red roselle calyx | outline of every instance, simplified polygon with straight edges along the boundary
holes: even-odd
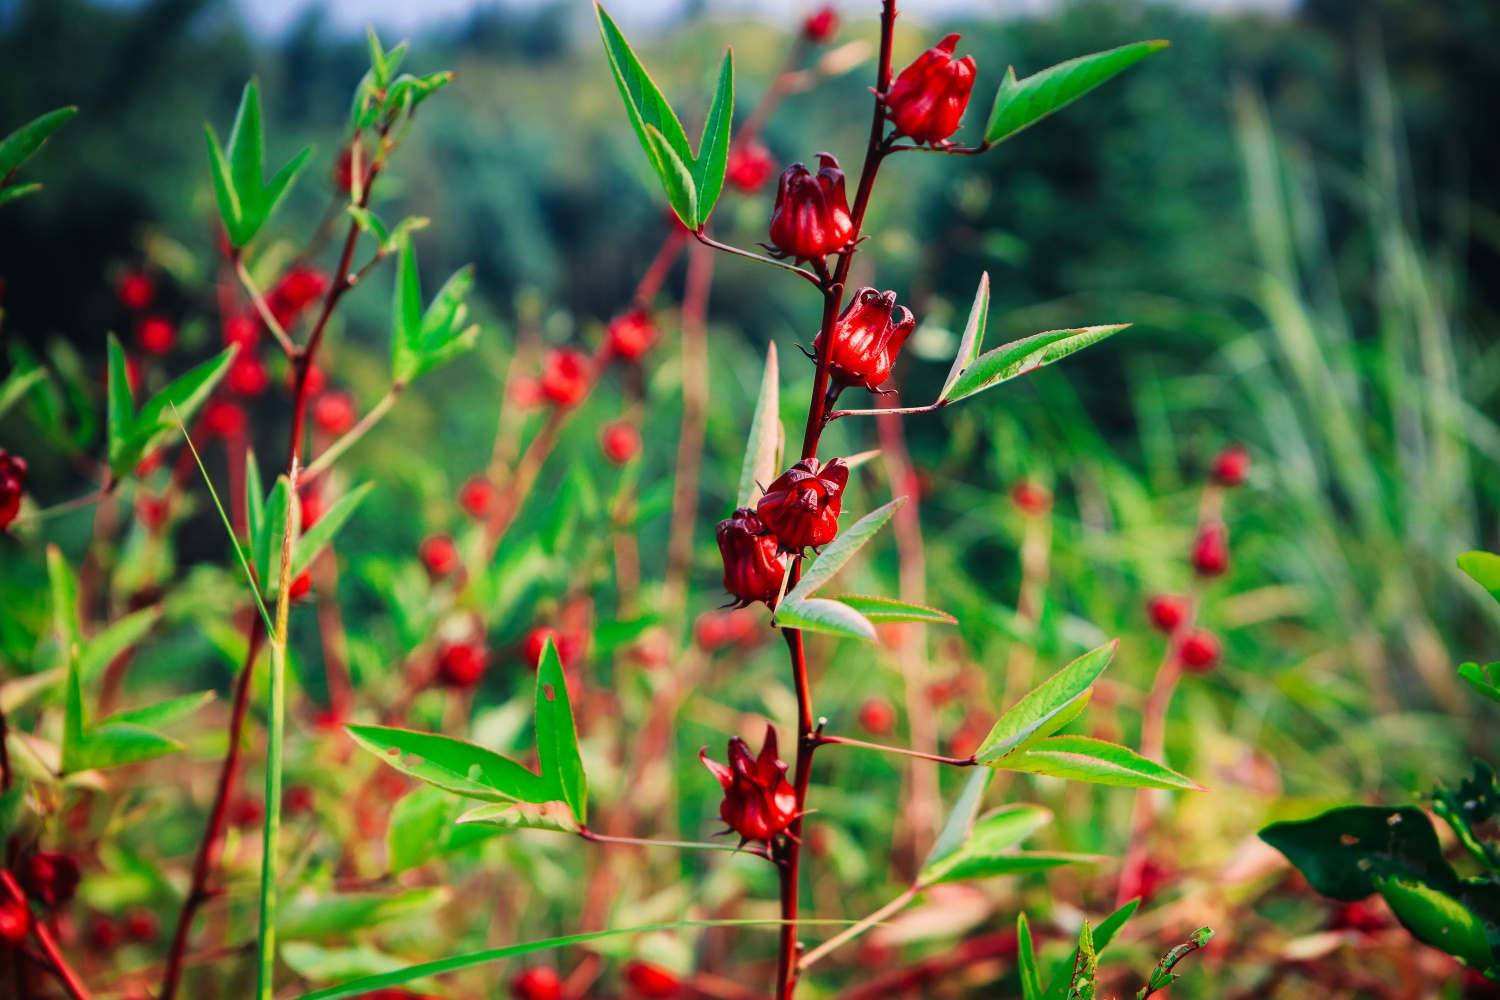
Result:
[[[483,647],[476,643],[463,642],[445,644],[438,653],[437,674],[439,682],[446,686],[458,688],[472,687],[481,679],[488,665],[488,656]]]
[[[175,329],[171,321],[161,316],[153,315],[143,319],[137,327],[137,341],[142,351],[148,354],[161,355],[169,353],[175,342]]]
[[[274,317],[284,328],[294,322],[306,308],[325,294],[329,285],[329,278],[322,272],[309,266],[296,266],[286,272],[267,297],[267,304]]]
[[[28,469],[27,461],[0,448],[0,531],[6,530],[18,515]]]
[[[728,741],[729,767],[709,759],[706,745],[700,751],[700,760],[719,781],[725,792],[719,814],[729,828],[740,835],[743,841],[770,841],[795,819],[797,807],[795,791],[786,778],[788,765],[778,757],[777,736],[773,726],[768,725],[759,757],[752,757],[747,743],[737,736]]]
[[[582,352],[571,349],[556,349],[548,353],[544,363],[539,385],[542,396],[556,406],[569,407],[579,404],[587,394],[589,386],[589,361]]]
[[[1147,613],[1154,628],[1166,634],[1171,634],[1183,623],[1187,615],[1186,603],[1183,598],[1173,595],[1154,595],[1147,601]]]
[[[819,547],[832,541],[837,535],[842,496],[850,472],[842,459],[835,459],[822,467],[816,458],[802,459],[772,483],[758,503],[757,512],[762,523],[779,541],[784,552],[800,552],[807,547]]]
[[[1193,546],[1192,555],[1192,565],[1201,576],[1220,576],[1228,569],[1229,553],[1227,529],[1220,522],[1210,522],[1201,526]]]
[[[1196,630],[1183,637],[1178,649],[1178,656],[1185,668],[1193,672],[1207,672],[1215,666],[1220,656],[1220,642],[1214,634],[1205,630]]]
[[[513,1000],[562,1000],[563,992],[563,983],[559,974],[549,967],[539,966],[523,970],[511,981],[510,992]]]
[[[225,378],[225,384],[232,393],[242,396],[257,396],[265,392],[269,384],[269,377],[262,361],[252,355],[238,354],[231,363]]]
[[[75,895],[81,876],[78,862],[69,855],[58,852],[38,851],[25,860],[21,873],[21,881],[29,894],[51,908],[67,904]]]
[[[839,21],[836,9],[831,5],[825,4],[806,17],[802,26],[803,37],[812,43],[819,44],[829,41],[837,31]]]
[[[1212,467],[1212,479],[1220,485],[1227,487],[1238,487],[1246,481],[1250,467],[1250,454],[1244,446],[1235,444],[1226,447],[1215,457]]]
[[[845,178],[835,157],[827,153],[818,153],[819,169],[815,175],[802,163],[793,163],[781,175],[770,225],[770,241],[781,255],[800,259],[820,259],[845,247],[853,235],[854,228],[845,190]]]
[[[774,173],[775,161],[769,149],[757,140],[752,139],[746,142],[738,143],[729,152],[726,169],[726,179],[731,186],[744,193],[753,193],[761,189]]]
[[[565,667],[571,667],[583,650],[585,639],[577,633],[540,624],[530,630],[523,641],[523,656],[527,665],[534,669],[539,667],[547,638],[552,640],[561,664]]]
[[[244,410],[236,404],[221,399],[209,403],[203,411],[202,424],[206,432],[211,436],[227,438],[241,436],[246,432],[247,420]]]
[[[30,911],[25,901],[11,896],[0,899],[0,942],[13,946],[17,946],[25,942],[30,930],[31,918]]]
[[[478,520],[484,520],[491,512],[498,498],[498,488],[483,476],[475,476],[466,482],[459,492],[459,503],[470,516]]]
[[[957,130],[970,98],[976,75],[976,65],[971,55],[956,60],[953,53],[960,36],[955,33],[946,36],[935,46],[925,51],[899,74],[883,98],[896,131],[918,142],[941,145]]]
[[[638,960],[627,963],[624,972],[625,979],[639,996],[648,1000],[668,1000],[679,995],[683,985],[676,975],[659,966]]]
[[[460,567],[460,559],[457,546],[449,535],[434,535],[424,540],[419,547],[419,556],[430,577],[435,579],[450,576]]]
[[[624,419],[606,425],[601,434],[601,447],[607,459],[617,465],[623,465],[635,458],[641,448],[641,435],[634,425]]]
[[[329,435],[337,436],[348,432],[355,424],[357,417],[356,407],[352,398],[348,393],[336,391],[319,395],[313,404],[313,419],[318,428]]]
[[[1025,514],[1034,516],[1047,513],[1051,509],[1052,499],[1050,492],[1044,487],[1029,481],[1021,481],[1012,488],[1011,497],[1016,506]]]
[[[606,347],[609,355],[620,360],[633,361],[641,359],[657,339],[657,330],[650,314],[645,309],[635,309],[611,319],[606,329]]]
[[[731,517],[719,523],[716,534],[723,564],[723,586],[741,607],[760,601],[773,605],[780,591],[786,568],[779,540],[764,525],[755,509],[747,507],[736,510]]]
[[[867,287],[857,290],[833,326],[830,355],[830,375],[836,384],[843,387],[860,386],[874,393],[889,378],[896,357],[916,325],[916,319],[909,309],[897,305],[895,291],[883,292]],[[814,339],[814,351],[821,357],[823,335],[821,331]]]
[[[861,727],[872,735],[883,736],[891,732],[896,720],[895,711],[890,702],[884,698],[874,697],[864,701],[859,710],[858,717]]]
[[[153,301],[155,289],[153,280],[145,273],[138,271],[131,271],[124,274],[120,279],[117,290],[120,303],[126,308],[135,311],[140,311],[149,307]]]
[[[311,570],[305,570],[290,581],[288,588],[288,598],[294,602],[303,600],[311,593],[312,585]]]

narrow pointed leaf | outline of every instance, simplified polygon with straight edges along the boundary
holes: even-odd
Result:
[[[877,634],[872,622],[853,608],[837,600],[812,597],[796,599],[785,598],[777,607],[775,621],[778,627],[830,634],[872,642],[876,640]]]
[[[47,379],[46,369],[34,367],[27,370],[15,369],[0,385],[0,418],[33,388]]]
[[[341,497],[304,533],[297,539],[292,561],[292,576],[297,576],[306,569],[321,551],[329,544],[374,487],[374,483],[366,483]]]
[[[960,400],[1051,364],[1127,328],[1128,323],[1043,332],[1003,345],[981,355],[949,386],[945,387],[948,402]]]
[[[1018,959],[1018,971],[1022,993],[1022,1000],[1043,1000],[1043,989],[1032,936],[1027,917],[1024,912],[1017,917]]]
[[[536,725],[540,766],[543,778],[561,794],[555,796],[566,803],[581,826],[587,822],[587,780],[583,769],[565,675],[553,641],[550,637],[545,642],[538,669],[536,691]]]
[[[842,530],[836,539],[825,547],[822,553],[805,572],[797,586],[787,595],[787,599],[793,601],[805,600],[841,570],[873,537],[905,503],[906,497],[898,497],[861,518],[851,526]]]
[[[923,884],[934,884],[944,880],[947,873],[967,860],[1000,854],[1010,850],[1034,833],[1051,822],[1052,812],[1044,807],[1030,804],[1011,804],[992,811],[979,818],[955,848],[936,860],[930,860],[924,864],[917,881]]]
[[[201,363],[175,379],[144,404],[135,419],[122,457],[130,460],[114,466],[115,475],[122,475],[134,467],[141,457],[155,449],[174,429],[179,418],[186,423],[208,398],[226,373],[238,349],[234,344],[219,354]]]
[[[958,851],[967,839],[974,825],[985,793],[993,777],[993,771],[976,767],[971,773],[958,799],[949,813],[923,864],[923,872],[932,869]]]
[[[422,331],[422,295],[415,251],[410,236],[401,240],[397,264],[392,309],[392,377],[397,384],[406,384],[414,377],[420,364],[420,351]]]
[[[96,681],[110,662],[140,641],[162,617],[162,609],[158,606],[142,608],[121,617],[93,635],[83,645],[78,656],[78,667],[83,683],[89,685]]]
[[[1097,954],[1089,923],[1084,921],[1080,932],[1068,995],[1068,1000],[1095,1000],[1097,993]]]
[[[459,824],[482,824],[506,830],[525,829],[539,829],[567,833],[576,833],[580,828],[567,803],[561,801],[541,804],[519,803],[491,803],[475,807],[464,812],[455,820]]]
[[[261,101],[257,81],[252,79],[246,83],[228,139],[228,153],[233,184],[243,200],[252,192],[258,199],[264,180],[264,138]],[[261,207],[255,203],[245,203],[246,214],[253,218]]]
[[[1026,742],[1055,732],[1073,718],[1087,702],[1091,686],[1107,667],[1118,646],[1116,639],[1077,658],[1025,696],[998,720],[976,752],[976,758],[980,764],[991,764],[1023,746]]]
[[[1017,81],[1013,68],[1009,69],[997,93],[985,130],[985,141],[992,144],[1005,140],[1069,104],[1130,66],[1167,46],[1166,40],[1153,40],[1135,43],[1069,60]]]
[[[723,189],[731,138],[731,130],[733,115],[733,52],[726,52],[721,68],[713,98],[708,111],[692,171],[694,184],[697,194],[697,222],[700,226],[708,220]]]
[[[596,3],[595,8],[609,65],[632,125],[658,173],[663,171],[657,160],[659,154],[647,138],[647,127],[655,128],[683,164],[693,160],[684,129],[662,92],[635,54],[616,24],[602,6]]]
[[[108,443],[107,448],[111,468],[118,472],[134,426],[134,402],[125,353],[118,339],[112,333],[107,340],[108,363],[106,421]]]
[[[991,854],[965,853],[928,881],[924,881],[924,885],[952,884],[983,879],[1030,874],[1070,865],[1099,865],[1110,861],[1107,856],[1101,855],[1061,852],[1029,851],[1006,851]]]
[[[65,753],[63,767],[65,772],[93,769],[105,769],[143,762],[180,751],[185,748],[182,743],[147,728],[125,723],[109,722],[87,729],[81,742],[71,754]]]
[[[986,327],[990,298],[990,279],[987,271],[982,273],[965,327],[951,368],[938,395],[938,402],[946,401],[960,377],[974,364],[981,354]]]
[[[1463,572],[1490,593],[1493,598],[1500,602],[1500,555],[1484,551],[1470,551],[1458,557],[1458,566]]]
[[[493,802],[520,801],[542,803],[555,799],[550,783],[513,760],[480,746],[444,736],[391,727],[368,725],[349,725],[345,729],[357,743],[388,766],[417,779],[463,796]]]
[[[1464,680],[1477,692],[1493,701],[1500,702],[1500,661],[1483,665],[1473,661],[1463,663],[1458,670],[1458,675]]]
[[[1071,780],[1115,786],[1175,790],[1203,790],[1196,782],[1163,765],[1143,757],[1127,747],[1084,736],[1052,736],[1030,744],[1025,748],[988,764],[1002,769],[1047,775]]]
[[[856,610],[873,623],[916,622],[936,624],[957,624],[957,619],[945,611],[927,606],[879,596],[857,595],[836,595],[831,598]]]
[[[0,188],[0,207],[8,203],[39,192],[43,189],[43,185],[40,181],[20,184],[12,184]]]
[[[645,130],[648,144],[655,153],[659,164],[658,172],[670,205],[681,221],[689,229],[698,229],[700,222],[698,214],[697,194],[692,174],[688,164],[666,141],[656,126],[648,125]]]
[[[39,151],[49,138],[77,114],[77,106],[68,106],[49,111],[11,132],[0,143],[0,184],[4,183],[9,176]]]
[[[216,696],[214,691],[207,690],[176,697],[144,707],[118,712],[101,721],[101,726],[124,725],[152,728],[166,724],[193,713],[213,701]]]
[[[213,126],[205,124],[205,137],[210,160],[211,176],[221,221],[230,240],[235,246],[242,246],[249,240],[245,233],[245,208],[241,202],[231,167]]]
[[[779,437],[779,365],[775,342],[769,344],[759,392],[750,427],[749,438],[740,474],[736,499],[736,507],[753,506],[762,494],[764,487],[775,478]]]

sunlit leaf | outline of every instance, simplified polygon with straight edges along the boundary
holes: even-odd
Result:
[[[1131,44],[1065,61],[1020,80],[1016,78],[1013,67],[1008,69],[996,96],[984,133],[985,141],[991,144],[1001,142],[1064,107],[1137,62],[1169,45],[1164,40],[1150,40]]]
[[[937,624],[957,624],[957,619],[945,611],[927,606],[885,597],[862,595],[834,595],[830,599],[838,601],[856,610],[873,623],[915,622]]]
[[[550,783],[518,763],[488,749],[455,738],[398,728],[369,725],[350,725],[345,728],[356,742],[388,766],[417,779],[463,796],[493,802],[522,801],[541,803],[557,798]]]
[[[1105,670],[1118,647],[1118,639],[1078,657],[1025,696],[996,722],[976,752],[976,758],[980,764],[991,764],[1021,748],[1030,741],[1050,735],[1076,717],[1088,701],[1092,684]]]
[[[1129,324],[1115,324],[1044,332],[1003,345],[981,355],[946,389],[945,401],[951,402],[963,399],[1051,364],[1128,328]]]
[[[1178,790],[1203,790],[1196,783],[1168,767],[1143,757],[1127,747],[1084,736],[1052,736],[1028,744],[1023,748],[988,765],[1003,769],[1046,775],[1072,780],[1114,786]]]
[[[538,670],[536,689],[536,726],[542,779],[557,793],[552,796],[566,802],[580,826],[587,822],[587,779],[584,773],[565,675],[553,640],[550,636],[545,640]]]
[[[797,586],[786,596],[786,600],[797,602],[809,597],[843,568],[876,534],[905,502],[906,497],[898,497],[866,515],[850,526],[841,530],[838,536],[823,549],[822,553],[806,570]]]
[[[959,379],[975,362],[981,354],[987,322],[987,317],[990,300],[990,279],[987,271],[982,273],[964,330],[950,370],[937,397],[939,401],[946,401]]]
[[[748,444],[742,464],[737,493],[736,507],[754,506],[763,491],[763,487],[771,482],[776,474],[780,432],[779,367],[776,348],[773,341],[767,348],[767,356],[756,404],[751,422]]]

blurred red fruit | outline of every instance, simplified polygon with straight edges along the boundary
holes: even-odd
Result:
[[[419,549],[419,557],[430,576],[436,579],[449,576],[459,568],[460,560],[457,547],[451,537],[446,535],[437,535],[429,537],[422,542]]]
[[[445,686],[460,688],[472,687],[481,679],[488,665],[488,657],[484,648],[476,643],[446,643],[439,651],[437,663],[438,681]]]
[[[314,796],[311,788],[305,785],[299,784],[290,787],[285,791],[283,799],[283,810],[289,816],[306,815],[312,812],[314,804]]]
[[[1215,457],[1212,467],[1212,479],[1220,485],[1227,487],[1238,487],[1246,481],[1250,466],[1250,454],[1244,446],[1236,444],[1226,447]]]
[[[569,407],[579,404],[587,394],[589,386],[589,361],[582,352],[571,349],[556,349],[549,352],[544,361],[540,382],[540,390],[543,397],[551,403],[560,407]]]
[[[1052,503],[1051,495],[1046,489],[1034,483],[1027,481],[1023,481],[1016,484],[1011,491],[1012,500],[1023,513],[1030,515],[1038,515],[1043,514],[1050,510]]]
[[[1154,595],[1147,601],[1147,612],[1154,628],[1166,634],[1172,634],[1183,622],[1187,616],[1187,604],[1183,598],[1173,595]]]
[[[752,138],[749,142],[736,144],[729,154],[726,171],[726,179],[731,186],[744,193],[753,193],[761,189],[774,173],[776,162],[768,147]]]
[[[247,427],[247,418],[244,410],[237,404],[223,400],[213,400],[203,410],[202,424],[207,434],[214,437],[228,438],[243,436]]]
[[[153,280],[141,271],[129,271],[121,277],[117,290],[120,303],[129,310],[140,311],[148,308],[154,299],[155,289]]]
[[[224,318],[221,331],[222,338],[225,345],[238,345],[242,352],[248,352],[256,346],[260,338],[260,325],[254,317],[245,313],[233,313]]]
[[[1192,672],[1201,673],[1211,670],[1218,661],[1220,654],[1220,644],[1216,636],[1205,630],[1195,630],[1183,638],[1179,647],[1178,654],[1184,666]]]
[[[545,641],[551,637],[560,661],[564,667],[571,667],[577,657],[582,651],[583,639],[574,633],[557,629],[550,626],[536,626],[528,632],[523,642],[523,656],[527,664],[534,669],[538,667],[542,657]]]
[[[300,526],[304,532],[317,523],[326,511],[323,491],[315,486],[311,486],[299,491]]]
[[[319,395],[313,405],[313,418],[318,427],[327,434],[337,436],[348,432],[355,424],[357,417],[354,401],[348,393],[336,391]]]
[[[295,602],[304,599],[311,592],[312,584],[310,570],[305,570],[291,580],[288,590],[288,595],[291,601]]]
[[[606,344],[608,353],[615,358],[630,361],[638,360],[649,350],[657,336],[657,330],[649,313],[643,309],[636,309],[612,319],[606,328]]]
[[[1121,898],[1139,898],[1143,904],[1150,903],[1168,884],[1171,874],[1170,870],[1153,859],[1147,858],[1135,872],[1128,872],[1121,882],[1120,891]]]
[[[290,325],[306,307],[322,296],[328,288],[329,282],[327,275],[315,268],[299,265],[290,269],[286,272],[267,297],[267,303],[273,315],[284,327]]]
[[[0,942],[13,946],[24,943],[30,930],[31,918],[30,910],[24,901],[9,897],[0,900]]]
[[[159,497],[142,494],[137,500],[136,509],[139,518],[148,531],[157,532],[165,522],[170,509],[169,503],[165,497]]]
[[[90,920],[86,934],[86,939],[89,945],[93,950],[101,952],[108,952],[117,947],[121,940],[121,928],[114,920],[104,914],[97,914]]]
[[[649,1000],[667,1000],[678,995],[683,987],[680,980],[670,972],[659,966],[636,960],[627,964],[624,972],[625,978],[638,995]]]
[[[539,966],[525,969],[514,977],[510,985],[510,990],[513,1000],[561,1000],[563,993],[563,983],[559,974],[549,967]]]
[[[159,923],[155,914],[148,910],[142,909],[134,909],[127,913],[124,920],[124,931],[126,938],[135,943],[148,943],[155,940],[159,932]]]
[[[639,454],[641,447],[641,437],[636,427],[624,419],[606,425],[601,434],[601,447],[607,459],[617,465],[624,465]]]
[[[866,700],[859,709],[858,717],[861,727],[872,735],[882,736],[891,732],[895,723],[895,711],[889,701],[883,698],[873,697]]]
[[[1371,933],[1382,930],[1389,926],[1389,922],[1379,908],[1371,902],[1360,900],[1340,904],[1334,911],[1330,920],[1330,928],[1338,930],[1348,930],[1364,933]]]
[[[482,476],[475,476],[466,482],[460,491],[459,503],[468,514],[477,520],[484,520],[490,515],[498,498],[498,490],[490,481]]]
[[[327,379],[322,369],[316,365],[311,365],[308,369],[306,379],[306,391],[310,397],[320,395],[327,386]],[[288,385],[289,390],[295,391],[295,368],[289,370]]]
[[[143,319],[136,328],[137,342],[144,353],[155,355],[162,355],[171,351],[175,342],[175,326],[163,316],[152,315]]]
[[[234,800],[229,807],[229,818],[232,825],[241,828],[251,828],[259,826],[264,820],[264,810],[260,800],[246,796]]]
[[[65,905],[73,899],[81,878],[79,863],[67,853],[38,851],[23,861],[20,877],[21,882],[31,896],[51,908]]]
[[[237,395],[249,397],[257,396],[265,392],[269,384],[269,377],[263,364],[255,355],[239,354],[231,363],[225,379],[229,391]]]
[[[18,515],[28,470],[28,464],[23,458],[0,449],[0,531],[5,531]]]
[[[802,26],[802,36],[812,43],[824,43],[830,40],[837,31],[839,20],[836,9],[830,4],[825,4],[806,17]]]
[[[1210,522],[1201,526],[1194,542],[1192,553],[1192,565],[1199,574],[1205,576],[1218,576],[1227,571],[1229,563],[1229,551],[1227,530],[1220,522]]]

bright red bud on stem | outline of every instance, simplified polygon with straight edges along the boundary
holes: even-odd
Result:
[[[839,20],[836,9],[831,5],[825,4],[806,17],[802,26],[803,37],[810,42],[820,44],[829,41],[837,31]]]
[[[137,328],[137,341],[142,351],[152,355],[164,355],[171,351],[175,343],[175,327],[166,317],[154,315],[142,319]]]
[[[1205,630],[1192,631],[1182,639],[1177,653],[1185,668],[1196,673],[1207,672],[1215,666],[1220,656],[1220,643],[1216,636]]]
[[[781,554],[779,541],[764,525],[755,509],[747,507],[736,510],[731,517],[719,523],[716,533],[724,568],[723,585],[742,607],[762,600],[770,606],[777,598],[786,570],[786,564]]]
[[[319,429],[330,435],[337,436],[348,432],[354,425],[357,419],[357,412],[353,399],[348,393],[335,391],[319,395],[313,405],[313,418]]]
[[[477,642],[448,643],[440,649],[437,662],[437,674],[439,682],[448,687],[467,688],[474,686],[483,676],[488,664],[487,652]]]
[[[0,900],[0,942],[13,946],[21,945],[28,938],[31,922],[31,913],[25,901],[9,896]]]
[[[786,777],[788,765],[779,758],[775,728],[768,724],[762,748],[758,757],[752,757],[747,743],[737,736],[728,741],[729,767],[709,759],[706,745],[700,751],[700,760],[719,781],[725,793],[719,812],[724,822],[745,841],[770,841],[795,819],[797,807],[796,794]]]
[[[1187,608],[1184,600],[1174,595],[1154,595],[1147,601],[1147,612],[1154,628],[1166,634],[1171,634],[1186,620]]]
[[[638,960],[627,963],[624,972],[625,979],[639,996],[648,1000],[668,1000],[679,995],[682,989],[682,983],[673,973],[659,966]]]
[[[761,189],[774,172],[775,161],[769,149],[757,140],[752,139],[747,142],[737,143],[729,153],[726,169],[726,179],[731,186],[744,193],[753,193]]]
[[[457,547],[449,535],[435,535],[424,540],[419,547],[419,556],[429,575],[435,579],[449,576],[459,568],[460,559]]]
[[[775,535],[785,552],[799,552],[808,547],[819,547],[832,541],[837,535],[842,496],[850,472],[842,459],[834,459],[823,467],[815,457],[798,462],[768,487],[757,508],[761,522]]]
[[[898,133],[909,137],[918,143],[943,144],[958,128],[969,101],[976,75],[976,65],[971,55],[955,60],[953,53],[960,36],[955,33],[945,37],[935,46],[927,50],[901,72],[884,96],[889,115]]]
[[[489,515],[498,499],[498,490],[492,482],[482,476],[475,476],[466,482],[459,492],[459,503],[468,514],[477,520],[483,520]]]
[[[1011,494],[1012,500],[1023,513],[1034,516],[1045,514],[1052,508],[1052,496],[1045,487],[1029,481],[1020,481],[1012,489]]]
[[[579,404],[587,394],[589,386],[589,361],[582,352],[571,349],[556,349],[548,353],[544,363],[539,385],[542,396],[550,402],[560,407],[570,407]]]
[[[1196,571],[1203,576],[1218,576],[1226,572],[1229,562],[1228,532],[1220,522],[1210,522],[1201,526],[1195,540],[1192,552],[1192,563]]]
[[[845,178],[835,157],[827,153],[818,153],[819,169],[815,176],[803,163],[793,163],[781,175],[770,225],[770,240],[780,255],[802,260],[820,259],[845,247],[853,236],[854,228],[845,190]]]
[[[1249,452],[1244,446],[1235,444],[1226,447],[1215,457],[1212,468],[1212,477],[1215,482],[1224,487],[1237,487],[1243,484],[1248,476],[1251,461]]]
[[[842,387],[861,386],[874,393],[889,378],[896,357],[916,325],[916,319],[908,308],[896,305],[896,293],[867,287],[856,291],[833,326],[830,359],[830,373],[834,382]],[[821,357],[823,335],[821,330],[814,340],[814,351]]]
[[[510,990],[513,1000],[562,1000],[563,992],[563,983],[559,974],[549,967],[537,966],[522,971],[511,981]]]
[[[657,331],[650,314],[645,309],[635,309],[614,318],[606,327],[606,346],[609,355],[620,360],[635,361],[643,356],[657,339]]]
[[[18,455],[13,455],[0,448],[0,531],[5,531],[18,515],[28,469],[26,461]]]
[[[641,437],[639,431],[629,421],[621,420],[606,425],[601,434],[601,447],[607,459],[617,465],[624,465],[639,454],[641,447]]]
[[[135,311],[143,310],[150,306],[155,292],[154,283],[148,275],[139,271],[130,271],[121,277],[118,287],[118,296],[121,304],[128,309]]]

